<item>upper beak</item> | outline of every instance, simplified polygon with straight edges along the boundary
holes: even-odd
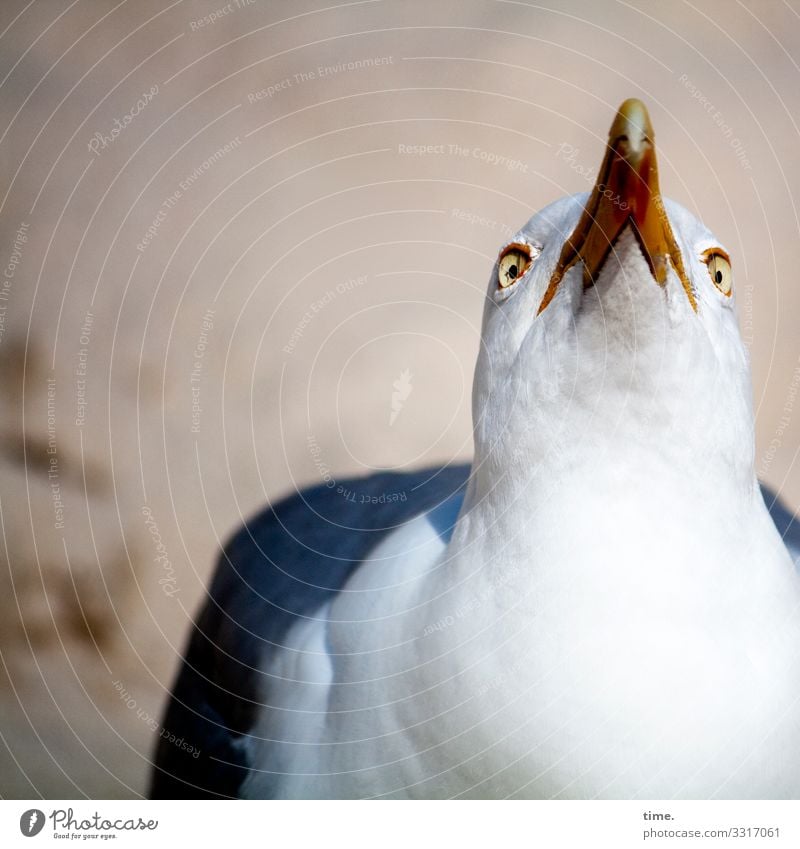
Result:
[[[646,107],[637,99],[628,99],[620,106],[609,133],[608,148],[592,193],[576,228],[564,246],[539,310],[540,314],[552,299],[561,280],[568,270],[580,260],[583,264],[583,280],[586,287],[595,282],[617,238],[629,223],[654,278],[659,285],[665,285],[669,260],[682,283],[693,309],[697,309],[694,291],[685,271],[681,254],[670,225],[660,193],[653,130]]]

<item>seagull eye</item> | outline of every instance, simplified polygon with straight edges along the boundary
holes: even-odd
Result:
[[[530,247],[523,244],[512,244],[505,248],[498,261],[498,284],[501,289],[508,288],[525,274],[531,266],[533,259]]]
[[[710,278],[716,287],[726,296],[730,296],[732,291],[732,271],[729,258],[717,249],[714,249],[705,253],[705,260]]]

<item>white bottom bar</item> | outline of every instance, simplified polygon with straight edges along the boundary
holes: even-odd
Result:
[[[756,801],[705,801],[415,802],[349,802],[53,801],[32,800],[26,801],[0,801],[0,843],[3,847],[85,843],[123,846],[176,847],[195,845],[202,847],[324,847],[328,849],[384,849],[437,846],[524,847],[551,849],[626,849],[630,847],[768,847],[780,849],[800,847],[800,802]]]

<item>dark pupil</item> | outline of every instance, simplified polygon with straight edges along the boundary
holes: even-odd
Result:
[[[507,276],[512,279],[516,279],[518,271],[518,268],[516,264],[513,264],[509,267]]]
[[[723,275],[721,271],[717,270],[715,274],[715,279],[717,284],[721,284],[723,279]]]

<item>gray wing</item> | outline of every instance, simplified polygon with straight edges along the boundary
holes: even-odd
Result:
[[[269,507],[242,527],[223,550],[205,604],[196,621],[164,717],[151,780],[150,795],[155,798],[235,797],[248,771],[246,738],[259,707],[260,671],[265,651],[282,646],[286,633],[298,617],[310,615],[339,590],[372,548],[392,529],[425,511],[442,538],[449,539],[461,504],[470,466],[461,465],[410,473],[382,473],[304,490]]]
[[[788,550],[796,566],[800,569],[800,519],[793,513],[787,510],[776,494],[762,483],[761,490],[766,505],[778,531],[781,535]]]

